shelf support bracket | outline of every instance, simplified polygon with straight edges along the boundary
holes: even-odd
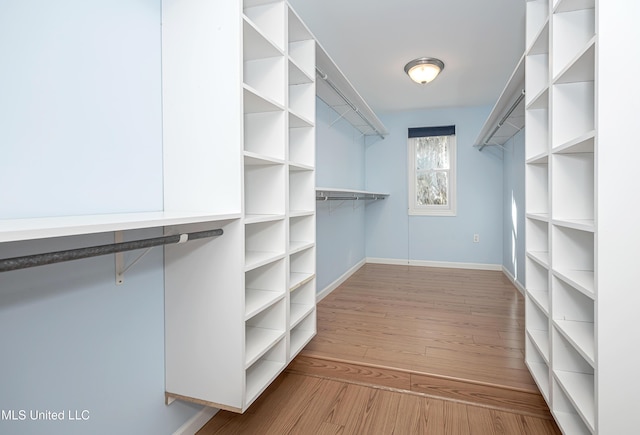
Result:
[[[332,122],[328,127],[329,128],[330,128],[335,124],[345,117],[350,111],[355,110],[350,107],[349,107],[341,114],[339,114],[339,117]]]

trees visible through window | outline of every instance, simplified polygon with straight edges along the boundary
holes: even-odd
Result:
[[[456,154],[455,126],[410,128],[408,143],[409,165],[409,214],[426,215],[454,216],[456,212],[455,168]]]

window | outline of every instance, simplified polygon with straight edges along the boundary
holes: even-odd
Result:
[[[456,145],[455,126],[410,128],[408,133],[409,179],[409,215],[456,216]]]

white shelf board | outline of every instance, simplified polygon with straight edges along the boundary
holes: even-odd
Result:
[[[253,365],[247,374],[246,383],[246,402],[245,407],[247,407],[257,398],[285,367],[285,363],[267,360],[260,360]]]
[[[285,109],[282,105],[267,97],[261,95],[257,90],[246,84],[243,84],[243,96],[244,112],[245,114],[252,113],[260,113],[267,112],[284,111]]]
[[[548,252],[536,251],[527,251],[526,255],[537,263],[544,267],[548,269],[549,267],[549,254]]]
[[[527,293],[534,303],[549,317],[549,297],[548,292],[540,290],[529,290],[528,288]]]
[[[243,14],[243,40],[244,44],[243,51],[244,61],[280,56],[284,56],[284,53],[278,48],[276,44],[264,35],[250,18]]]
[[[316,244],[312,241],[290,241],[289,248],[289,253],[292,254],[302,251],[312,247]]]
[[[548,154],[545,152],[538,155],[532,157],[526,160],[527,165],[528,164],[548,164]]]
[[[580,292],[591,299],[595,299],[595,287],[594,272],[585,270],[566,270],[562,269],[560,270],[554,269],[553,271],[554,275]]]
[[[291,217],[299,217],[312,216],[316,213],[315,212],[314,210],[290,210],[289,215]]]
[[[315,309],[314,305],[294,304],[293,302],[290,306],[290,328],[294,328],[308,315]]]
[[[563,390],[591,431],[594,431],[594,376],[590,374],[586,374],[582,373],[565,371],[554,371],[555,377]]]
[[[285,219],[285,215],[277,214],[245,214],[244,224],[252,224],[264,222],[269,222],[281,220]]]
[[[295,328],[291,331],[290,340],[290,358],[288,359],[293,359],[315,335],[315,332],[308,330]]]
[[[298,172],[313,171],[314,167],[313,166],[300,163],[293,162],[289,162],[289,170],[292,172]]]
[[[546,87],[540,91],[537,95],[533,96],[530,102],[526,105],[526,109],[529,110],[544,109],[548,109],[549,105],[549,89],[550,88]]]
[[[554,13],[559,13],[585,9],[590,9],[595,7],[595,0],[558,0],[554,8]]]
[[[284,292],[278,291],[273,291],[258,289],[247,288],[245,291],[245,320],[249,319],[281,299],[285,296]]]
[[[524,81],[525,79],[524,56],[522,56],[517,64],[504,89],[503,89],[475,141],[473,145],[478,147],[496,145],[502,145],[508,141],[514,135],[524,127],[524,100],[521,101],[509,115],[505,118],[511,108],[523,92],[525,85]]]
[[[529,55],[548,54],[549,50],[549,20],[548,16],[545,20],[544,25],[540,29],[537,34],[534,38],[529,48],[525,54]]]
[[[557,329],[574,347],[591,366],[595,367],[594,323],[563,320],[554,320]]]
[[[246,330],[245,344],[246,348],[245,354],[246,360],[245,367],[248,368],[270,349],[276,343],[283,337],[285,331],[248,326],[247,325]]]
[[[546,363],[535,362],[529,361],[525,361],[525,363],[529,369],[531,373],[534,380],[538,386],[543,396],[548,403],[549,401],[549,369]]]
[[[527,218],[544,222],[549,222],[549,214],[547,213],[527,213],[526,216]]]
[[[284,160],[279,159],[272,157],[248,151],[244,151],[244,164],[248,166],[266,166],[283,165],[285,164]]]
[[[284,253],[275,252],[259,251],[245,251],[245,272],[256,268],[270,263],[285,257]]]
[[[389,196],[389,194],[385,193],[362,190],[339,188],[334,188],[316,187],[316,198],[325,197],[323,196],[333,197],[343,197],[348,198],[357,197],[363,199],[367,199],[367,197],[372,197],[385,198]]]
[[[592,219],[553,219],[552,222],[554,225],[592,233],[595,231],[594,220]]]
[[[549,363],[549,340],[548,331],[528,329],[527,332],[530,337],[532,342],[536,348],[547,364]]]
[[[86,215],[16,219],[0,219],[0,243],[7,242],[40,239],[98,233],[191,224],[196,223],[224,221],[240,218],[241,214],[222,214],[163,212],[143,212],[137,213]]]
[[[560,428],[564,434],[579,435],[586,435],[592,433],[586,426],[580,417],[576,414],[565,412],[554,411],[553,414]]]
[[[312,273],[303,273],[291,272],[290,275],[289,287],[290,291],[292,291],[312,280],[316,275]]]
[[[310,127],[314,127],[314,121],[290,109],[289,112],[289,128]]]
[[[564,143],[552,149],[552,153],[557,154],[582,153],[593,153],[595,148],[594,149],[595,137],[595,130],[592,130],[580,136]]]
[[[289,57],[289,85],[308,84],[314,83],[314,78],[309,76],[297,62],[293,58]]]
[[[595,44],[596,38],[595,36],[590,39],[586,45],[566,67],[558,73],[558,74],[554,79],[554,84],[562,84],[589,81],[593,81],[595,76]]]

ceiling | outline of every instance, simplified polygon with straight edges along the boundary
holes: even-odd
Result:
[[[289,0],[290,4],[307,25],[322,46],[373,110],[378,113],[433,108],[468,106],[493,105],[496,101],[524,51],[524,36],[525,0]],[[437,79],[426,85],[414,84],[403,71],[404,64],[417,57],[437,57],[445,63],[445,68]]]

